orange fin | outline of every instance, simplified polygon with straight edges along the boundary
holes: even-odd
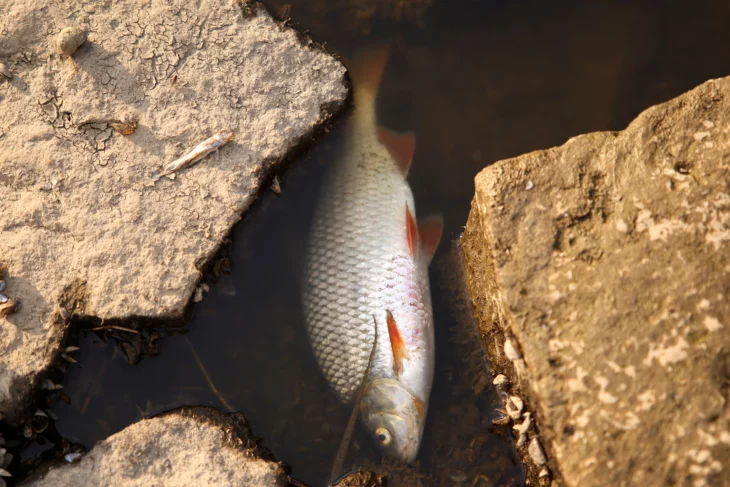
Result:
[[[418,233],[423,254],[427,257],[429,264],[432,259],[440,242],[443,233],[444,221],[442,215],[433,215],[420,219],[418,223]]]
[[[378,127],[378,140],[387,148],[405,176],[407,175],[414,155],[416,143],[415,132],[397,133],[382,127]]]
[[[417,410],[420,419],[424,417],[424,406],[423,402],[419,399],[415,397],[413,397],[413,402]]]
[[[418,243],[418,231],[415,219],[407,204],[406,205],[406,232],[407,240],[411,256],[416,256],[417,249]]]
[[[405,343],[395,321],[394,317],[390,311],[386,311],[387,315],[387,324],[394,361],[393,366],[394,373],[398,376],[400,375],[403,369],[403,361],[408,355],[405,347]]]
[[[355,89],[355,96],[359,98],[360,92],[366,92],[371,95],[377,93],[385,67],[389,58],[390,44],[377,44],[365,48],[358,52],[353,61],[349,70]]]

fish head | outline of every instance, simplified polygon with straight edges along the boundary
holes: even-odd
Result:
[[[390,379],[379,379],[370,381],[366,384],[361,403],[360,412],[363,423],[383,456],[406,462],[413,462],[417,455],[423,430],[423,422],[425,418],[422,403],[409,392],[398,380]]]

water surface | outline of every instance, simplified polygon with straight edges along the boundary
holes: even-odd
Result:
[[[497,160],[564,143],[570,137],[595,130],[620,130],[645,108],[675,96],[708,79],[730,72],[730,5],[720,1],[673,2],[669,6],[646,0],[627,2],[567,2],[463,0],[436,1],[414,18],[368,18],[366,8],[359,21],[353,22],[351,2],[269,1],[270,10],[288,12],[294,22],[347,61],[358,47],[388,39],[393,47],[377,106],[382,125],[397,130],[415,130],[418,142],[410,177],[419,216],[440,211],[446,220],[444,239],[432,267],[431,277],[437,335],[437,360],[435,382],[418,469],[406,470],[426,485],[520,485],[524,475],[511,443],[490,425],[499,401],[484,375],[487,369],[447,243],[457,239],[468,216],[475,173]],[[71,367],[64,383],[71,401],[55,406],[58,430],[66,437],[89,447],[140,418],[181,405],[207,404],[226,409],[211,389],[192,353],[191,344],[227,403],[244,413],[275,456],[293,466],[293,476],[312,485],[324,485],[349,412],[328,389],[307,344],[300,306],[300,275],[316,194],[325,171],[336,162],[341,139],[341,122],[287,171],[282,180],[282,196],[267,191],[236,228],[226,254],[232,263],[232,272],[208,281],[212,291],[195,307],[187,335],[164,338],[158,357],[147,357],[132,367],[111,343],[105,344],[92,332],[81,333],[77,365]],[[363,432],[358,430],[348,464],[377,467],[380,461]]]

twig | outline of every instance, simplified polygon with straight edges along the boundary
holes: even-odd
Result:
[[[211,390],[222,404],[224,405],[229,412],[235,412],[235,410],[222,395],[213,382],[206,369],[195,350],[192,344],[187,337],[188,336],[183,336],[183,338],[189,346],[193,356],[196,361],[208,384]]]
[[[139,331],[134,329],[117,325],[105,325],[93,328],[92,327],[92,331],[106,330],[110,330],[112,329],[127,332],[138,334],[139,334]]]

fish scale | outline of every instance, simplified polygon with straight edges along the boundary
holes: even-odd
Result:
[[[348,141],[349,149],[345,151],[367,157],[367,165],[361,164],[361,158],[354,157],[341,161],[326,181],[315,215],[315,221],[310,243],[309,260],[304,296],[305,314],[310,341],[325,376],[343,401],[350,401],[362,379],[374,338],[373,317],[377,319],[380,337],[388,337],[385,312],[399,310],[408,302],[409,292],[428,297],[428,286],[409,253],[405,235],[404,220],[406,205],[414,211],[413,198],[403,176],[383,145],[373,142],[374,137],[365,137],[360,129],[358,139]],[[370,376],[393,378],[390,344],[382,341],[376,349]],[[415,321],[430,321],[430,298],[405,307]]]

